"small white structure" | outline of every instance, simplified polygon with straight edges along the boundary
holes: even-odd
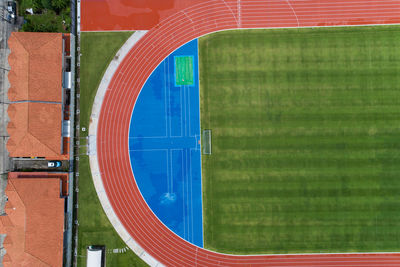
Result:
[[[87,262],[86,266],[89,267],[104,267],[104,249],[105,251],[104,247],[94,246],[88,246],[87,249]]]
[[[71,72],[66,71],[64,72],[63,73],[63,78],[62,82],[63,84],[63,88],[70,89],[72,85],[72,76]]]

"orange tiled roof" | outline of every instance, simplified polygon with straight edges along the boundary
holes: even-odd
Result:
[[[19,32],[12,32],[8,41],[11,52],[8,59],[11,69],[8,75],[10,86],[8,96],[10,101],[20,101],[29,100],[44,101],[61,102],[62,98],[62,33],[41,33]]]
[[[62,266],[64,219],[64,201],[60,196],[60,183],[58,179],[35,178],[36,179],[24,178],[12,178],[12,173],[10,173],[6,192],[9,200],[6,205],[5,210],[8,215],[0,217],[0,233],[5,233],[7,236],[4,245],[7,255],[3,260],[4,267],[13,266]]]
[[[62,90],[62,69],[63,37],[61,33],[46,33],[12,32],[8,42],[11,52],[8,59],[11,69],[8,75],[10,86],[8,93],[9,100],[13,102],[20,102],[9,105],[8,110],[10,121],[7,127],[10,138],[7,143],[7,148],[11,157],[43,157],[55,159],[64,159],[68,157],[62,150]]]
[[[69,192],[68,193],[69,181],[69,174],[65,172],[13,172],[8,174],[9,179],[10,178],[24,178],[28,179],[28,178],[32,179],[43,178],[51,178],[60,180],[62,183],[62,187],[61,185],[62,191],[62,195],[64,196],[68,196]]]
[[[61,155],[62,129],[61,131],[62,115],[61,104],[45,104],[39,103],[25,102],[23,103],[18,103],[10,104],[8,110],[8,114],[10,118],[10,122],[7,127],[10,137],[7,143],[7,148],[10,154],[10,157],[52,157],[56,158]]]

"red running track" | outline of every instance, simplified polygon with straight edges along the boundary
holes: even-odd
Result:
[[[291,27],[304,26],[371,24],[387,24],[400,23],[400,1],[383,0],[379,1],[365,0],[348,1],[344,0],[331,1],[301,0],[294,1],[276,0],[263,1],[249,0],[205,0],[201,3],[194,5],[161,22],[147,33],[131,50],[121,64],[111,81],[105,96],[99,120],[97,141],[99,165],[104,186],[113,209],[130,235],[148,253],[162,263],[169,266],[248,266],[252,265],[275,266],[400,266],[400,253],[350,254],[268,255],[241,256],[222,254],[203,249],[183,240],[163,225],[148,207],[135,182],[130,163],[128,151],[128,136],[131,113],[140,90],[152,71],[170,53],[190,40],[215,31],[239,28]]]

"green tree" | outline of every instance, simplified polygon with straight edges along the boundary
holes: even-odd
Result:
[[[68,6],[69,6],[70,2],[69,0],[52,0],[51,3],[52,1],[51,6],[52,4],[52,9],[58,13],[59,12],[64,9]]]
[[[62,28],[60,27],[61,23],[61,18],[57,16],[55,12],[51,10],[48,10],[42,14],[33,15],[26,17],[26,23],[22,26],[22,31],[35,32],[61,32]]]
[[[52,9],[52,0],[41,0],[41,5],[42,3],[43,8],[48,9]]]

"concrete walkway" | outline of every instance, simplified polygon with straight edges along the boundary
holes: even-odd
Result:
[[[102,206],[108,218],[115,229],[122,239],[132,251],[133,251],[144,261],[151,266],[161,266],[163,265],[145,251],[129,234],[115,213],[110,203],[104,188],[101,177],[96,150],[97,130],[98,120],[101,108],[106,91],[111,80],[120,63],[122,62],[126,55],[137,42],[145,35],[147,31],[137,31],[125,42],[109,65],[103,77],[98,89],[94,100],[89,128],[89,157],[92,176],[96,191]]]

